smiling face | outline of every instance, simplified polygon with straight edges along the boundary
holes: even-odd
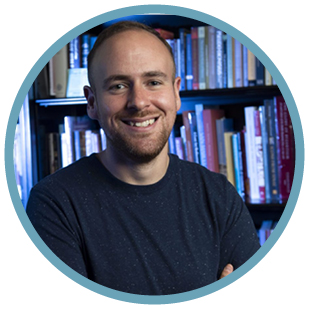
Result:
[[[168,50],[160,40],[153,35],[143,30],[126,30],[107,39],[96,52],[92,66],[92,74],[94,82],[93,89],[85,86],[85,93],[88,103],[88,115],[92,118],[98,120],[107,137],[107,151],[115,151],[133,160],[147,162],[159,155],[163,149],[167,149],[167,142],[175,121],[176,113],[180,106],[179,88],[180,84],[180,78],[174,78],[174,71],[173,62]]]

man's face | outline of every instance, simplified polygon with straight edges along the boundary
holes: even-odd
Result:
[[[180,107],[179,88],[180,78],[173,79],[174,70],[171,56],[163,43],[151,34],[141,30],[129,30],[113,36],[105,41],[97,51],[92,65],[94,85],[93,103],[88,93],[88,113],[90,117],[98,120],[107,137],[107,147],[111,147],[129,158],[140,161],[148,161],[156,157],[166,145],[170,133],[175,121],[176,113]]]

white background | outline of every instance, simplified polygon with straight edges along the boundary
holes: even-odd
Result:
[[[81,23],[105,12],[131,5],[142,5],[145,1],[118,1],[113,4],[108,4],[113,1],[98,1],[88,0],[84,2],[56,0],[50,1],[14,1],[2,3],[0,12],[1,32],[1,81],[0,144],[4,150],[5,134],[10,111],[18,91],[27,75],[40,56],[60,37]],[[5,176],[4,159],[4,151],[1,151],[1,193],[2,200],[0,208],[1,250],[1,287],[0,308],[82,308],[113,307],[132,308],[147,306],[116,301],[88,290],[69,279],[48,262],[32,243],[19,221],[9,195]],[[195,9],[214,16],[232,25],[253,40],[270,58],[284,77],[293,95],[301,116],[305,139],[308,131],[308,122],[306,118],[308,102],[308,76],[309,72],[308,57],[308,21],[306,1],[261,0],[257,2],[239,0],[229,1],[185,1],[164,1],[164,4],[175,5]],[[165,305],[169,308],[229,308],[281,308],[308,308],[308,272],[307,262],[309,258],[308,249],[308,237],[309,207],[306,192],[308,185],[308,178],[305,172],[301,193],[293,215],[286,229],[273,248],[262,261],[247,274],[226,288],[207,296],[187,302]],[[153,1],[148,4],[161,4]]]

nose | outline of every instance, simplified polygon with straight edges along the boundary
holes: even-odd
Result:
[[[129,109],[142,110],[146,108],[150,105],[150,101],[149,94],[147,94],[147,90],[141,85],[133,84],[135,85],[132,85],[128,98],[127,107]]]

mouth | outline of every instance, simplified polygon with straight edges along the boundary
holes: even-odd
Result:
[[[158,117],[157,118],[153,118],[141,121],[142,120],[122,120],[124,123],[132,127],[144,127],[142,128],[148,127],[152,125],[157,121]]]

